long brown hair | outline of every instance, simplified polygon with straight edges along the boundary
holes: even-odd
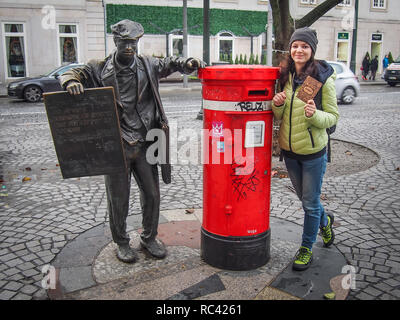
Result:
[[[295,74],[296,70],[295,67],[295,63],[291,56],[290,52],[280,63],[281,70],[281,74],[279,82],[282,91],[289,78],[289,74]],[[318,71],[318,60],[314,59],[315,53],[312,51],[310,59],[306,63],[303,68],[300,75],[296,75],[302,80],[305,80],[306,77],[309,76],[316,78]]]

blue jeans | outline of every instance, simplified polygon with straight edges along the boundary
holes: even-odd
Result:
[[[299,198],[302,202],[303,209],[305,213],[302,240],[302,246],[312,249],[313,244],[316,240],[319,228],[326,226],[328,222],[326,213],[320,201],[321,190],[323,178],[326,170],[327,154],[325,153],[324,155],[318,158],[310,160],[296,160],[284,156],[284,160],[288,171],[288,174]]]

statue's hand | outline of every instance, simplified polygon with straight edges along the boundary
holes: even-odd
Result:
[[[199,59],[195,58],[190,58],[186,63],[186,67],[191,70],[197,70],[199,68],[204,68],[206,67],[206,63],[203,61]]]
[[[74,95],[78,95],[83,93],[84,91],[83,85],[79,82],[75,81],[70,81],[67,86],[66,89],[67,90],[69,94]]]

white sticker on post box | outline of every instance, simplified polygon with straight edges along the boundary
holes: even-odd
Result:
[[[264,146],[265,121],[249,121],[247,122],[246,122],[245,143],[245,148],[257,147],[261,147]]]
[[[223,153],[225,150],[224,145],[224,141],[217,141],[217,152],[219,153]]]

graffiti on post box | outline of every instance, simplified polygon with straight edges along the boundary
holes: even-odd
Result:
[[[223,136],[223,122],[221,121],[213,121],[212,124],[212,136],[216,137],[220,137]]]
[[[238,201],[242,199],[246,200],[248,192],[255,192],[258,184],[260,184],[260,180],[257,176],[258,172],[254,166],[250,166],[254,169],[248,174],[238,175],[238,170],[243,170],[247,166],[244,164],[238,164],[235,162],[231,164],[231,172],[230,176],[232,177],[232,183],[234,191],[238,195],[237,200]]]
[[[247,101],[249,102],[240,102],[235,105],[235,107],[240,107],[240,110],[243,111],[264,111],[264,109],[263,102],[251,102]]]

